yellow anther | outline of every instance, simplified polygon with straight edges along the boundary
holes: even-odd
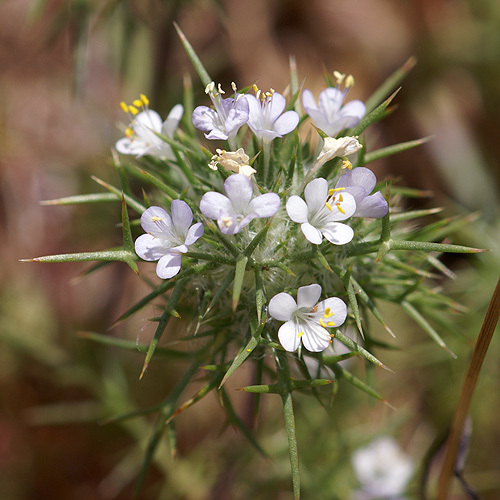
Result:
[[[236,86],[235,82],[231,82],[231,87],[234,92],[238,91],[237,90],[237,86]]]
[[[299,337],[303,336],[304,332],[298,332],[297,338],[301,338]]]
[[[335,335],[334,334],[330,334],[331,339],[332,339],[333,339]],[[330,339],[330,344],[331,342],[331,341]]]
[[[139,112],[139,111],[135,106],[131,105],[128,108],[128,109],[133,116],[134,114],[134,116],[138,114]]]
[[[327,201],[326,200],[325,205],[328,209],[330,211],[332,211],[332,207],[330,203]]]
[[[142,100],[137,99],[133,101],[133,105],[138,108],[142,107],[143,103]]]
[[[148,106],[150,102],[146,95],[142,94],[140,94],[140,98],[142,102],[145,106]]]
[[[333,74],[334,78],[335,77],[337,85],[339,85],[340,86],[343,82],[345,78],[346,75],[341,73],[338,71],[334,71]]]
[[[255,85],[254,83],[252,87],[255,93],[259,92],[259,90],[256,84]]]
[[[261,92],[259,89],[256,93],[256,99],[259,99],[261,94]]]
[[[330,309],[331,308],[327,308],[326,310],[325,308],[325,311],[323,315],[324,318],[328,318],[332,316],[333,316],[333,314]]]
[[[222,217],[221,219],[221,223],[224,228],[228,228],[228,227],[232,226],[233,222],[232,218],[230,217]]]
[[[340,203],[336,203],[335,205],[336,205],[339,211],[343,214],[345,214],[346,213],[342,207],[341,208]]]
[[[328,194],[330,196],[332,196],[335,191],[335,189],[331,188],[333,189],[329,189]]]
[[[161,222],[162,220],[162,218],[157,216],[152,216],[151,218],[152,222]]]
[[[334,188],[334,191],[337,192],[345,190],[345,187],[337,187],[339,188]]]
[[[130,138],[130,136],[131,138],[134,134],[133,130],[129,127],[128,126],[125,130],[125,136]]]
[[[251,349],[246,349],[247,352],[251,352]]]
[[[350,88],[354,86],[355,83],[354,78],[352,75],[348,75],[345,81],[345,86],[346,88]]]
[[[343,202],[343,198],[342,194],[339,194],[339,198],[338,196],[339,202]]]
[[[275,93],[275,89],[271,88],[270,89],[270,93],[271,95]]]
[[[225,94],[225,90],[224,92],[223,90],[220,83],[218,85],[218,93],[221,94]]]
[[[319,322],[322,327],[326,327],[327,326],[320,317]]]
[[[331,321],[327,322],[327,324],[330,328],[331,327],[335,326],[335,323]]]
[[[129,109],[126,103],[122,101],[121,103],[120,101],[120,106],[122,110],[126,113],[130,110]]]
[[[347,158],[345,161],[344,159],[341,168],[343,169],[347,169],[351,170],[352,168],[352,164]]]
[[[212,81],[207,85],[205,89],[205,93],[208,94],[212,92],[215,87],[215,83]]]

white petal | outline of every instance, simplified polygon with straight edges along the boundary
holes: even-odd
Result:
[[[176,232],[181,239],[184,240],[186,236],[193,219],[193,214],[187,203],[181,200],[173,200],[171,204],[172,221],[175,228]]]
[[[284,113],[274,122],[273,126],[273,130],[281,136],[285,135],[292,131],[297,127],[299,120],[299,116],[296,112],[291,110]]]
[[[288,321],[297,308],[297,304],[292,296],[285,292],[281,292],[272,298],[269,303],[268,310],[270,315],[275,319],[282,321]]]
[[[161,259],[169,250],[169,245],[165,241],[160,238],[156,238],[149,234],[143,234],[136,239],[135,244],[135,250],[138,256],[144,260],[149,261],[155,261]]]
[[[326,299],[318,304],[317,313],[325,316],[323,320],[326,325],[329,321],[335,323],[332,327],[338,327],[342,325],[345,321],[347,314],[347,308],[345,303],[339,298],[335,297],[331,297]],[[329,312],[325,314],[325,310],[329,309]]]
[[[330,344],[331,338],[329,332],[318,324],[315,324],[309,321],[302,337],[302,341],[305,348],[311,352],[320,352],[326,349]]]
[[[167,137],[172,138],[174,133],[178,126],[183,114],[184,109],[181,104],[176,104],[171,110],[167,118],[164,122],[162,126],[162,134]]]
[[[319,284],[312,284],[308,286],[304,286],[299,288],[297,294],[297,306],[300,308],[305,307],[309,308],[313,308],[317,303],[320,297],[322,289]]]
[[[328,193],[328,184],[325,178],[318,178],[308,183],[304,190],[304,195],[308,208],[309,214],[309,218],[318,212],[325,207],[325,203],[327,199]]]
[[[282,325],[278,331],[278,337],[281,344],[286,351],[291,352],[296,351],[300,344],[300,339],[299,332],[296,327],[295,323],[292,321],[288,321]]]
[[[314,244],[318,245],[321,244],[322,240],[322,235],[321,231],[310,224],[306,222],[306,223],[301,224],[301,229],[303,233],[307,240]]]
[[[181,265],[181,255],[177,254],[167,254],[159,260],[156,269],[157,276],[163,279],[168,279],[176,275],[180,271]]]
[[[308,214],[308,209],[307,205],[303,199],[298,196],[294,195],[287,200],[286,206],[286,210],[291,220],[297,223],[302,223],[307,222]]]
[[[303,107],[309,115],[309,110],[312,109],[317,109],[317,106],[315,98],[313,96],[312,92],[308,89],[304,89],[302,93],[302,103]]]
[[[235,174],[228,177],[224,183],[224,189],[233,206],[237,211],[236,207],[248,205],[253,195],[253,190],[251,180],[242,174]]]
[[[349,193],[340,191],[336,196],[336,200],[332,208],[332,214],[333,216],[331,220],[338,221],[344,220],[352,216],[356,210],[356,203],[354,197]],[[338,204],[342,210],[338,209],[337,202]]]
[[[171,234],[172,226],[171,216],[161,207],[153,206],[145,210],[141,216],[141,225],[145,232],[157,237],[164,238]]]
[[[343,187],[358,186],[363,187],[367,195],[371,194],[375,186],[376,182],[376,177],[371,170],[364,167],[357,167],[352,170],[345,173],[340,177],[335,187]]]
[[[342,105],[344,98],[344,93],[336,88],[329,87],[320,92],[318,102],[318,108],[329,120],[331,123],[334,120]]]
[[[339,115],[345,117],[349,117],[356,120],[355,124],[359,123],[360,119],[365,115],[366,109],[365,105],[362,101],[358,100],[354,100],[344,105],[340,111]],[[352,124],[348,126],[353,126]]]
[[[258,196],[251,200],[249,206],[251,212],[260,218],[265,218],[274,216],[278,210],[280,205],[280,198],[277,194],[273,193],[267,193],[262,195]]]
[[[161,117],[156,111],[150,110],[146,110],[139,113],[135,118],[134,123],[132,127],[139,137],[140,135],[146,131],[151,132],[161,133],[162,123]]]
[[[232,213],[233,211],[232,205],[230,200],[225,196],[219,193],[215,192],[209,192],[204,194],[200,202],[200,209],[204,216],[211,219],[216,220],[219,218],[221,213]]]
[[[215,126],[217,115],[215,111],[211,109],[206,106],[199,106],[194,109],[192,116],[192,121],[194,126],[199,129],[205,132],[210,132]]]
[[[143,141],[136,138],[132,139],[127,137],[125,137],[118,140],[115,145],[115,149],[121,154],[134,155],[142,155],[146,152],[147,147]]]
[[[376,192],[375,194],[365,197],[357,206],[356,211],[354,214],[355,217],[364,217],[379,218],[383,217],[387,214],[388,210],[388,204],[381,192]]]
[[[284,110],[286,105],[286,101],[284,97],[280,94],[278,92],[274,92],[268,104],[269,110],[269,119],[270,123],[274,123],[282,113]]]
[[[325,238],[332,243],[338,245],[342,245],[348,243],[353,239],[354,233],[353,229],[349,226],[345,224],[335,222],[334,221],[321,230]]]
[[[187,235],[186,234],[185,244],[189,246],[196,242],[203,234],[204,232],[204,227],[202,223],[197,223],[195,224],[189,228]]]

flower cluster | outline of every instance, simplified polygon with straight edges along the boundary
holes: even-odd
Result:
[[[236,236],[256,219],[271,219],[278,214],[283,198],[287,198],[285,205],[289,221],[299,224],[305,240],[316,246],[322,245],[323,238],[335,245],[345,245],[354,238],[354,229],[344,222],[353,217],[384,217],[389,206],[379,191],[372,195],[376,182],[374,174],[364,166],[349,170],[338,177],[335,183],[323,177],[312,178],[305,186],[302,199],[300,185],[293,195],[281,190],[261,193],[266,188],[254,179],[257,170],[251,166],[249,157],[241,147],[235,151],[218,150],[207,165],[214,172],[220,166],[230,174],[222,184],[225,195],[217,191],[204,192],[199,202],[199,215],[216,222],[222,235]],[[203,131],[207,139],[227,140],[230,145],[235,146],[238,131],[246,124],[260,142],[265,145],[293,131],[299,123],[299,114],[293,110],[285,111],[286,101],[283,95],[274,91],[262,92],[254,85],[255,95],[238,93],[233,82],[234,97],[223,98],[224,91],[212,81],[206,88],[214,107],[198,106],[191,115],[194,126]],[[286,351],[296,351],[302,341],[306,349],[313,352],[323,351],[331,344],[333,335],[326,329],[337,328],[344,323],[347,313],[346,304],[338,297],[328,298],[318,303],[322,289],[318,283],[297,288],[297,303],[286,291],[279,292],[268,302],[268,311],[271,318],[286,322],[279,328],[278,337]],[[156,272],[160,278],[168,279],[178,274],[181,268],[181,255],[202,236],[204,231],[202,221],[192,225],[193,212],[183,200],[173,200],[171,204],[171,218],[163,208],[152,206],[141,215],[141,226],[147,232],[136,240],[135,249],[138,256],[147,261],[158,261]],[[126,137],[117,142],[116,149],[123,154],[148,155],[164,158],[172,158],[171,145],[162,139],[162,134],[171,140],[182,113],[182,106],[176,105],[163,125],[157,113],[148,109],[149,100],[142,94],[140,99],[128,106],[122,102],[122,108],[131,114],[132,124],[127,128]],[[358,100],[342,108],[346,91],[342,92],[337,88],[328,88],[320,93],[319,108],[315,108],[310,90],[303,90],[302,101],[305,109],[318,127],[331,135],[357,124],[364,113],[364,106]],[[355,154],[362,146],[354,136],[341,138],[325,137],[321,152],[304,177],[304,181],[312,177],[326,163],[335,158],[345,158],[343,167],[353,167],[346,157]],[[352,77],[347,78],[346,88],[352,87]],[[286,223],[283,212],[277,218]],[[344,77],[338,76],[338,82],[342,83]],[[139,114],[138,107],[145,108]]]

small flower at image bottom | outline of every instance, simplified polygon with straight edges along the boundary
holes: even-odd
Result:
[[[282,292],[274,296],[269,302],[269,313],[274,319],[285,322],[279,329],[278,334],[279,340],[284,349],[290,352],[296,351],[302,341],[305,348],[312,352],[322,352],[332,343],[332,336],[326,328],[337,328],[343,324],[347,315],[346,305],[341,299],[336,297],[328,298],[318,303],[322,289],[317,283],[308,286],[300,287],[297,292],[297,302],[289,293]]]

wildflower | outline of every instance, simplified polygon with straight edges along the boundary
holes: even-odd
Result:
[[[373,190],[376,184],[376,177],[371,170],[363,167],[358,167],[352,170],[347,171],[341,176],[337,182],[336,187],[338,189],[344,188],[343,193],[349,193],[354,197],[356,204],[356,210],[352,217],[363,217],[380,218],[386,215],[388,211],[388,204],[381,192],[379,191],[373,194],[370,194]]]
[[[356,137],[345,136],[338,139],[330,137],[325,138],[323,147],[316,161],[316,165],[322,165],[328,161],[336,157],[346,157],[356,152],[362,148]]]
[[[147,107],[149,103],[147,97],[141,94],[141,99],[135,100],[132,105],[128,105],[123,102],[121,104],[122,109],[130,115],[131,121],[125,132],[125,137],[116,142],[115,147],[118,152],[124,154],[136,155],[138,157],[145,155],[149,155],[157,157],[161,159],[171,159],[175,158],[170,145],[159,136],[172,138],[177,128],[183,113],[183,106],[180,104],[175,105],[170,112],[166,120],[162,123],[160,115],[155,111],[151,110]],[[144,110],[139,112],[140,106]]]
[[[319,352],[324,350],[330,345],[333,336],[326,329],[340,326],[344,323],[347,313],[346,305],[341,299],[336,297],[328,298],[318,303],[322,289],[317,283],[308,286],[300,287],[297,292],[297,303],[289,293],[282,292],[277,294],[270,300],[268,310],[270,315],[275,319],[286,322],[279,329],[278,334],[279,340],[284,349],[290,352],[296,351],[302,341],[304,347],[311,352]]]
[[[294,111],[288,111],[283,114],[286,104],[285,98],[280,94],[271,89],[270,92],[263,93],[254,85],[256,96],[250,95],[246,96],[249,107],[249,115],[248,124],[256,136],[265,143],[271,142],[274,138],[283,136],[295,129],[299,121],[299,115]]]
[[[257,171],[248,164],[250,158],[244,152],[243,148],[240,148],[234,152],[216,149],[217,154],[213,156],[209,166],[212,170],[217,170],[217,163],[227,170],[250,177]]]
[[[352,228],[344,224],[337,222],[349,218],[355,212],[356,208],[354,197],[348,193],[344,193],[343,188],[328,189],[328,182],[323,178],[317,178],[307,184],[304,190],[305,201],[296,195],[290,197],[287,202],[286,209],[289,216],[293,221],[301,224],[301,229],[307,240],[316,245],[321,244],[323,236],[333,244],[342,245],[351,241],[354,235]]]
[[[253,198],[253,189],[251,180],[246,176],[242,174],[234,174],[227,178],[223,185],[227,196],[214,192],[209,192],[204,194],[200,203],[200,209],[203,214],[210,219],[217,220],[219,227],[222,233],[231,235],[238,233],[255,218],[263,218],[272,217],[278,210],[280,203],[280,199],[278,195],[274,193],[267,193]]]
[[[352,464],[356,475],[361,485],[361,490],[358,490],[357,499],[362,500],[381,499],[400,500],[414,471],[414,466],[410,457],[403,452],[395,440],[388,436],[383,436],[364,447],[357,450],[352,457]]]
[[[144,211],[141,217],[141,226],[148,234],[141,235],[135,242],[135,250],[139,257],[147,261],[158,261],[156,272],[159,277],[163,279],[171,278],[179,272],[181,265],[181,254],[188,252],[188,247],[203,235],[204,230],[202,222],[191,225],[193,218],[192,212],[188,205],[182,200],[173,200],[171,204],[172,217],[162,208],[153,206]]]
[[[329,136],[334,137],[342,130],[357,125],[365,113],[366,109],[364,104],[359,100],[354,100],[343,106],[344,100],[349,90],[354,85],[354,80],[351,75],[347,76],[334,72],[337,79],[337,88],[329,87],[320,92],[317,104],[310,90],[305,89],[302,94],[302,104],[307,113],[312,119],[317,127]],[[344,83],[344,90],[340,90],[340,86]]]
[[[249,114],[249,105],[245,96],[236,92],[236,87],[234,83],[232,85],[234,92],[234,98],[221,98],[224,93],[219,83],[217,91],[213,81],[206,87],[205,91],[210,97],[213,103],[215,110],[205,106],[199,106],[193,110],[192,120],[195,127],[205,132],[205,138],[212,140],[229,140],[230,144],[234,144],[234,137],[241,126],[248,122]]]

